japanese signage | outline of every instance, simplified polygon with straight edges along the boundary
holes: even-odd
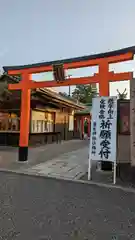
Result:
[[[116,141],[117,121],[117,98],[115,97],[99,97],[93,99],[92,108],[92,117],[91,130],[90,151],[90,156],[91,160],[105,161],[109,161],[113,162],[116,161]]]
[[[63,82],[65,79],[65,74],[63,64],[56,64],[54,65],[53,66],[53,72],[54,80],[57,82]]]

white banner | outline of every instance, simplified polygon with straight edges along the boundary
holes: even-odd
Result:
[[[91,129],[91,133],[90,148],[89,157],[91,160],[102,161],[107,161],[116,162],[116,153],[117,147],[116,149],[117,119],[117,98],[115,97],[96,97],[98,98],[93,98],[92,107],[92,116]]]

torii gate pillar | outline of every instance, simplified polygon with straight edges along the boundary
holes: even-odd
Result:
[[[31,74],[27,74],[27,72],[22,74],[22,78],[21,82],[22,86],[21,97],[21,108],[20,125],[20,136],[21,136],[19,140],[19,161],[27,161],[28,159],[28,147],[29,135],[29,131],[30,113],[30,104],[31,90],[27,88],[27,83],[31,81]],[[26,133],[27,131],[27,135]]]

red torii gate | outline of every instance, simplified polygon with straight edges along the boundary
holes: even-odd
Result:
[[[116,81],[131,80],[133,76],[132,72],[127,72],[119,73],[109,72],[109,63],[116,63],[125,61],[132,60],[135,52],[135,46],[132,47],[126,48],[120,50],[99,54],[81,57],[62,60],[35,64],[30,65],[16,66],[7,66],[3,67],[4,71],[11,75],[21,75],[21,81],[16,84],[9,84],[9,90],[21,90],[21,107],[20,130],[19,153],[19,161],[27,161],[28,157],[28,149],[29,131],[30,109],[30,101],[31,89],[50,87],[54,87],[84,84],[99,83],[99,90],[100,96],[109,96],[109,81]],[[37,73],[52,71],[52,66],[59,63],[63,63],[64,69],[70,69],[86,67],[93,66],[99,66],[99,72],[90,77],[91,76],[85,77],[73,78],[67,79],[60,83],[52,80],[53,81],[36,82],[32,80],[32,74]]]

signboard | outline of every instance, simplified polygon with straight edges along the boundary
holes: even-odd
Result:
[[[75,130],[74,129],[74,116],[73,115],[69,115],[69,126],[68,130],[71,131]]]
[[[107,161],[114,162],[115,166],[116,164],[116,143],[117,123],[117,98],[115,97],[96,97],[98,98],[93,98],[92,107],[92,111],[91,132],[90,148],[89,153],[89,177],[90,179],[91,163],[92,160],[97,161]]]
[[[53,72],[54,80],[59,83],[59,82],[63,82],[65,79],[65,74],[63,64],[54,64],[53,67]]]

